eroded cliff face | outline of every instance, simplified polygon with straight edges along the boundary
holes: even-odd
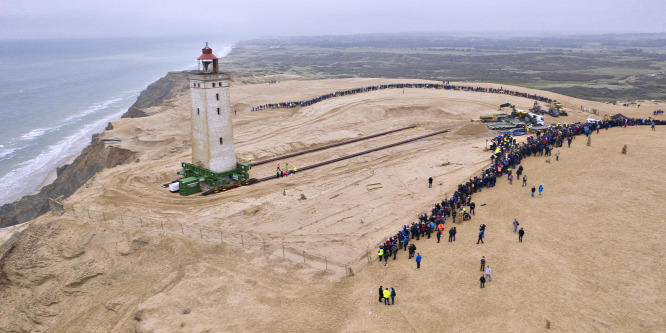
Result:
[[[173,98],[178,94],[182,92],[188,88],[189,72],[184,71],[180,72],[170,72],[164,77],[151,84],[143,91],[141,93],[135,102],[121,118],[137,118],[149,116],[147,109],[152,107],[159,106],[166,100]]]
[[[83,185],[98,172],[104,169],[131,162],[136,159],[136,152],[117,147],[106,147],[103,142],[98,141],[85,148],[72,164],[67,165],[58,169],[58,176],[54,182],[42,188],[37,194],[25,196],[20,200],[10,204],[6,204],[0,207],[0,227],[5,227],[25,222],[35,218],[49,211],[49,198],[56,198],[60,196],[67,198]]]
[[[25,222],[35,218],[49,211],[49,198],[54,199],[62,196],[66,199],[98,172],[104,169],[131,162],[137,158],[138,154],[130,150],[114,146],[107,146],[102,142],[98,141],[99,135],[95,135],[91,144],[83,150],[73,163],[57,169],[57,179],[51,184],[44,187],[36,194],[26,196],[16,202],[3,205],[0,209],[0,227],[5,227]],[[188,88],[188,72],[170,72],[165,76],[147,87],[140,95],[137,100],[122,117],[127,118],[145,117],[150,114],[149,110],[161,105]],[[113,129],[110,125],[107,130]]]

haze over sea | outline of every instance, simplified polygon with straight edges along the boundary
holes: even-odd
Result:
[[[37,189],[51,171],[79,152],[89,144],[92,134],[100,132],[105,128],[108,122],[118,118],[133,104],[141,91],[168,72],[196,68],[196,61],[206,41],[193,39],[113,39],[0,41],[0,205],[15,201]],[[215,55],[221,58],[230,52],[232,43],[209,41]]]

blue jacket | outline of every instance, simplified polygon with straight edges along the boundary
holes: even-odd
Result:
[[[415,260],[417,261],[415,262],[421,262],[421,255],[419,255],[421,254],[417,255]]]

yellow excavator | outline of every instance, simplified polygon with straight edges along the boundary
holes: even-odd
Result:
[[[555,101],[552,101],[550,104],[550,114],[555,117],[561,116],[565,116],[569,115],[567,113],[559,102]]]

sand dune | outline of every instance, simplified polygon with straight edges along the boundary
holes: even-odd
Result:
[[[502,179],[496,188],[474,195],[478,208],[474,220],[460,224],[457,242],[437,244],[434,239],[417,241],[418,250],[424,256],[423,269],[416,271],[404,252],[387,268],[375,262],[367,265],[366,252],[375,253],[376,243],[453,191],[453,187],[489,163],[484,143],[495,134],[469,120],[496,111],[499,104],[510,102],[526,110],[532,100],[491,94],[418,89],[386,90],[335,98],[305,108],[249,112],[246,106],[311,97],[338,90],[409,80],[351,79],[345,80],[293,81],[270,85],[237,85],[231,89],[238,159],[254,161],[414,124],[414,129],[282,161],[297,167],[448,128],[451,132],[279,179],[207,197],[172,195],[160,185],[178,177],[179,162],[190,160],[189,125],[189,96],[183,95],[147,118],[117,120],[103,136],[122,138],[117,145],[140,152],[137,162],[104,170],[66,201],[64,207],[80,211],[59,216],[47,215],[31,222],[2,259],[0,325],[4,331],[251,331],[462,331],[481,330],[525,332],[545,329],[547,321],[558,331],[659,331],[664,327],[663,230],[665,180],[658,175],[665,158],[657,153],[666,141],[662,127],[653,132],[647,127],[607,130],[593,136],[590,148],[579,137],[570,148],[561,148],[561,158],[527,158],[524,164],[530,185],[545,185],[544,198],[529,198],[528,189]],[[339,271],[326,272],[241,247],[188,237],[141,230],[135,224],[87,223],[86,208],[111,220],[121,215],[128,221],[176,226],[180,223],[267,239],[353,265],[356,275],[341,280]],[[651,109],[625,108],[557,96],[568,107],[581,104],[634,116],[651,114]],[[397,304],[389,308],[377,302],[376,289],[380,284],[397,288]],[[486,289],[478,289],[479,259],[484,254],[495,271]],[[515,216],[526,230],[525,242],[519,245],[510,225]],[[274,163],[252,168],[253,178],[273,174]],[[477,226],[488,224],[486,244],[475,245]],[[588,115],[575,110],[570,117],[554,120],[584,120]],[[436,180],[432,189],[426,188],[429,175]],[[619,154],[624,143],[630,148],[627,155]]]

